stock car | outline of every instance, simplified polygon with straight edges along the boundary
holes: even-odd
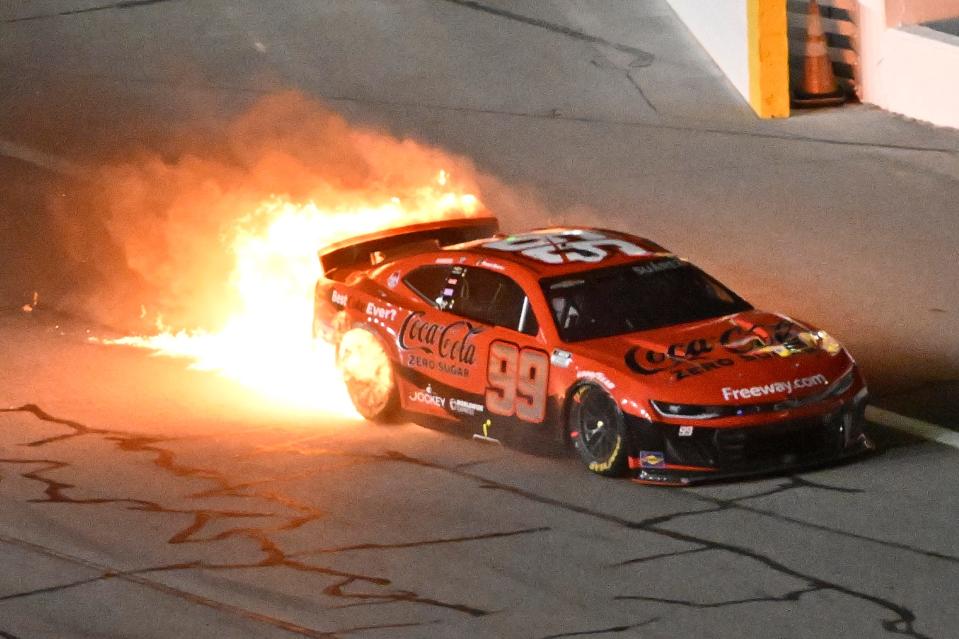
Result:
[[[863,431],[867,386],[852,356],[827,332],[783,315],[761,311],[691,263],[647,239],[605,229],[569,227],[540,229],[513,235],[500,234],[494,216],[418,224],[353,239],[319,250],[322,273],[315,290],[314,336],[336,343],[337,361],[353,404],[370,421],[388,421],[402,415],[420,423],[445,425],[473,437],[526,447],[573,447],[590,471],[607,476],[628,475],[642,483],[684,485],[698,481],[772,472],[823,463],[864,452],[873,446]]]

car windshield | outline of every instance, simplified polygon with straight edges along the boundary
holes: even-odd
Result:
[[[605,337],[713,318],[751,309],[750,305],[734,293],[693,265],[675,258],[667,258],[635,263],[542,280],[541,284],[561,338],[568,342]]]

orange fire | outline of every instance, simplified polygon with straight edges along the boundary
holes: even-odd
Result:
[[[221,329],[213,332],[182,330],[174,332],[157,319],[158,335],[119,338],[102,342],[147,348],[162,356],[192,359],[190,368],[215,372],[239,383],[271,401],[293,409],[356,417],[335,364],[332,346],[313,342],[311,335],[314,285],[321,274],[317,249],[356,236],[415,223],[475,215],[481,209],[477,197],[454,188],[446,171],[439,171],[435,182],[409,192],[403,200],[397,197],[362,203],[353,201],[338,208],[320,206],[311,201],[299,203],[273,196],[236,222],[231,233],[225,236],[235,260],[229,284],[236,306]]]

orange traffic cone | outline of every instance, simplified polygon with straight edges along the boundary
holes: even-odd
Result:
[[[846,98],[844,91],[837,83],[829,57],[819,8],[816,0],[810,0],[807,21],[807,32],[803,79],[801,87],[795,88],[792,104],[797,107],[809,107],[832,106],[842,104]]]

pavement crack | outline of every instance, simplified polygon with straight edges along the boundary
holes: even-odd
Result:
[[[656,518],[646,521],[635,521],[522,489],[465,471],[414,458],[395,451],[387,451],[381,458],[385,460],[404,462],[445,471],[449,473],[476,481],[481,488],[497,490],[538,503],[555,507],[634,530],[640,530],[658,535],[672,540],[713,550],[722,550],[740,558],[753,560],[775,572],[809,584],[810,588],[833,591],[872,604],[894,615],[893,619],[881,619],[880,623],[887,631],[919,639],[928,639],[928,636],[915,629],[916,614],[906,606],[889,599],[808,574],[760,552],[741,546],[664,528],[661,523],[649,523],[660,521],[664,518]],[[719,509],[733,507],[726,504]]]
[[[323,516],[320,511],[280,493],[255,486],[249,482],[236,483],[217,470],[187,465],[177,461],[175,452],[160,445],[163,439],[126,433],[89,428],[79,423],[55,418],[31,403],[16,409],[4,409],[3,412],[28,412],[43,420],[63,425],[72,431],[69,436],[98,435],[122,452],[153,454],[153,466],[176,477],[211,482],[215,487],[203,494],[263,500],[290,513],[273,526],[239,526],[204,537],[200,534],[212,522],[222,518],[252,519],[274,515],[270,513],[200,509],[171,509],[153,501],[123,498],[73,499],[67,493],[74,485],[47,477],[45,473],[62,472],[70,467],[68,463],[52,459],[26,460],[6,460],[7,463],[40,465],[22,476],[44,483],[47,502],[59,501],[76,504],[126,504],[129,509],[193,515],[193,521],[172,537],[170,543],[202,543],[234,538],[246,538],[257,544],[262,557],[259,561],[226,563],[200,562],[188,564],[190,569],[227,570],[280,567],[335,578],[322,592],[327,596],[348,601],[344,606],[408,603],[450,610],[475,617],[487,616],[491,611],[422,595],[409,590],[387,588],[392,582],[383,577],[354,574],[300,561],[285,553],[273,537],[273,533],[300,527]],[[738,545],[665,528],[665,524],[680,516],[690,516],[698,513],[674,514],[637,521],[558,499],[488,478],[467,470],[417,458],[398,451],[389,450],[379,454],[336,453],[345,457],[383,463],[402,463],[451,474],[475,482],[479,488],[498,491],[518,498],[575,513],[632,530],[639,530],[696,547],[696,551],[721,550],[739,558],[752,560],[777,573],[809,585],[780,597],[756,597],[755,601],[797,600],[804,594],[815,590],[832,591],[876,606],[888,613],[879,623],[889,632],[917,638],[926,637],[915,628],[916,615],[906,605],[793,568],[769,555]],[[796,477],[769,490],[730,500],[715,499],[689,492],[685,493],[715,506],[708,513],[734,508],[749,509],[740,502],[797,488],[809,488],[847,492],[856,490],[827,486]],[[121,579],[142,583],[199,604],[223,608],[248,617],[281,625],[289,623],[160,584],[139,575],[115,575]],[[316,637],[330,637],[334,634],[289,624],[294,632]],[[654,600],[642,594],[619,596],[624,600]],[[31,443],[38,448],[64,438],[49,438]],[[362,584],[383,589],[370,591],[355,590]],[[655,600],[661,603],[696,604],[679,600]],[[733,605],[754,601],[740,600],[722,604]],[[440,538],[432,543],[454,543]],[[511,533],[525,534],[531,530]]]
[[[460,604],[454,604],[435,599],[422,597],[411,591],[397,591],[385,593],[378,592],[374,593],[350,592],[344,590],[357,580],[351,578],[329,586],[322,592],[329,596],[341,598],[355,599],[361,602],[396,603],[404,602],[422,604],[449,609],[475,617],[486,616],[492,612]]]
[[[651,597],[636,595],[622,595],[614,597],[615,600],[628,600],[677,605],[690,608],[703,609],[720,608],[746,604],[772,602],[776,603],[783,602],[797,602],[803,594],[821,591],[824,587],[816,585],[792,591],[780,596],[757,597],[709,603],[703,603],[687,600]]]
[[[659,111],[648,96],[636,78],[633,77],[632,72],[626,71],[625,75],[630,84],[633,86],[644,102],[652,111],[658,115]]]
[[[626,560],[610,565],[610,567],[618,567],[653,561],[665,558],[669,558],[698,553],[710,550],[708,547],[703,546],[695,548],[671,552],[662,553],[641,557]]]
[[[499,7],[495,7],[471,0],[443,0],[443,1],[466,8],[515,21],[592,44],[607,46],[627,54],[634,56],[634,61],[629,65],[633,67],[649,66],[655,61],[655,55],[641,49],[620,43],[614,42],[562,25],[520,14]]]
[[[651,519],[644,522],[650,524],[661,524],[673,519],[703,513],[713,513],[730,509],[736,509],[756,514],[799,526],[876,544],[885,547],[917,554],[926,557],[947,561],[953,563],[959,563],[959,557],[898,542],[886,540],[800,519],[776,512],[742,503],[745,501],[773,495],[800,488],[810,488],[847,494],[865,494],[863,489],[833,486],[815,482],[799,476],[790,476],[785,482],[767,490],[730,499],[710,497],[691,489],[683,489],[685,493],[696,500],[717,506],[711,510],[676,513],[656,519]]]

